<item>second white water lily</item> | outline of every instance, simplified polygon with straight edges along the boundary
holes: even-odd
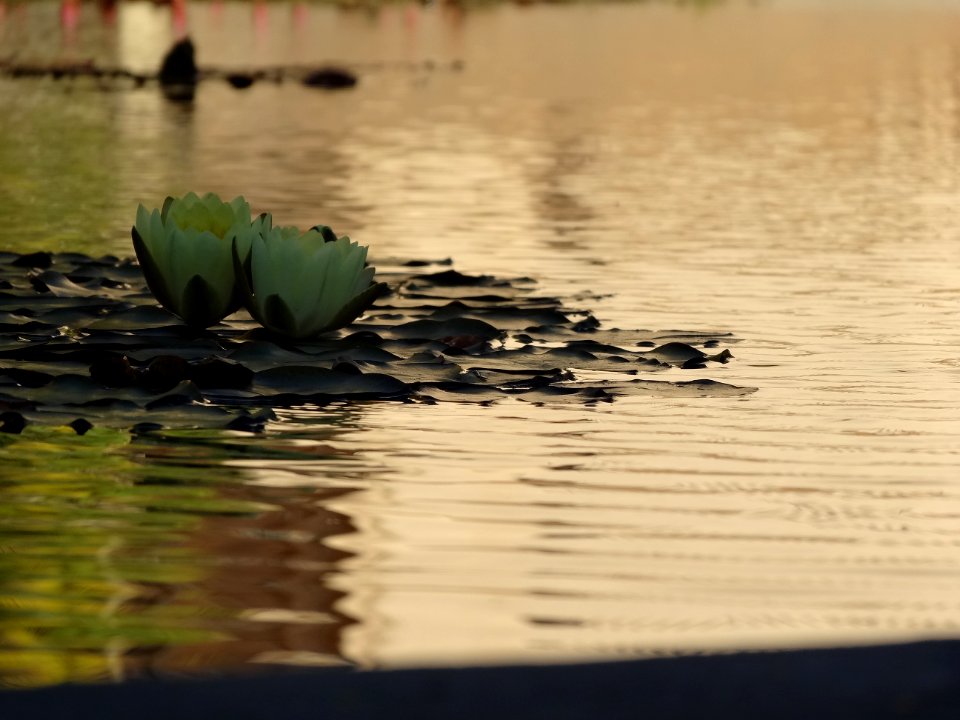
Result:
[[[346,326],[366,310],[385,288],[385,284],[373,282],[374,268],[366,265],[367,249],[345,236],[338,238],[327,228],[315,228],[303,233],[292,227],[271,228],[268,217],[259,232],[253,237],[248,254],[237,242],[234,254],[238,283],[245,298],[245,306],[252,316],[266,328],[278,334],[297,339],[306,339]]]

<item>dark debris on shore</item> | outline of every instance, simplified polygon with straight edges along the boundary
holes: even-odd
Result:
[[[101,65],[91,60],[45,63],[32,63],[0,58],[0,73],[13,78],[50,78],[54,80],[72,80],[82,78],[91,78],[102,83],[128,82],[137,88],[155,82],[176,100],[193,96],[190,91],[201,81],[220,80],[239,90],[247,89],[258,82],[265,81],[275,83],[296,82],[308,87],[329,90],[341,90],[356,87],[362,71],[382,70],[386,67],[381,62],[348,67],[339,64],[303,65],[280,65],[255,69],[198,67],[195,61],[195,47],[188,37],[174,44],[165,56],[158,70],[152,73],[135,72],[128,69]],[[463,64],[459,60],[444,65],[429,60],[421,63],[412,62],[391,65],[393,68],[413,71],[462,70]]]

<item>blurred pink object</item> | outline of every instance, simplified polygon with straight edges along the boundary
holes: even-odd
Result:
[[[188,29],[188,21],[186,0],[170,0],[172,19],[172,23],[175,33],[176,40],[186,37]]]

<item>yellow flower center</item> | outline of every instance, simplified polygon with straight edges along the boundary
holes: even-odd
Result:
[[[170,208],[169,217],[176,225],[182,229],[192,228],[202,232],[206,231],[218,237],[223,238],[234,224],[236,219],[232,209],[229,205],[223,204],[216,208],[212,208],[200,202],[191,204],[183,203],[175,204]]]

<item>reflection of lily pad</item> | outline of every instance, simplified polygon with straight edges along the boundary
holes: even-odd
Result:
[[[145,430],[162,426],[258,429],[271,417],[270,407],[348,400],[405,399],[424,401],[492,402],[505,395],[537,403],[596,403],[624,395],[731,396],[752,391],[701,378],[669,383],[640,376],[670,368],[701,369],[731,360],[730,351],[717,346],[732,339],[727,335],[684,331],[654,332],[603,328],[588,312],[564,306],[558,298],[536,296],[534,281],[468,275],[427,262],[397,264],[378,275],[391,289],[366,316],[347,329],[309,341],[281,341],[264,332],[242,311],[208,331],[192,329],[157,305],[135,263],[110,257],[96,259],[73,253],[19,255],[2,252],[0,264],[0,431],[17,432],[28,422],[68,425],[80,434],[95,425]]]

